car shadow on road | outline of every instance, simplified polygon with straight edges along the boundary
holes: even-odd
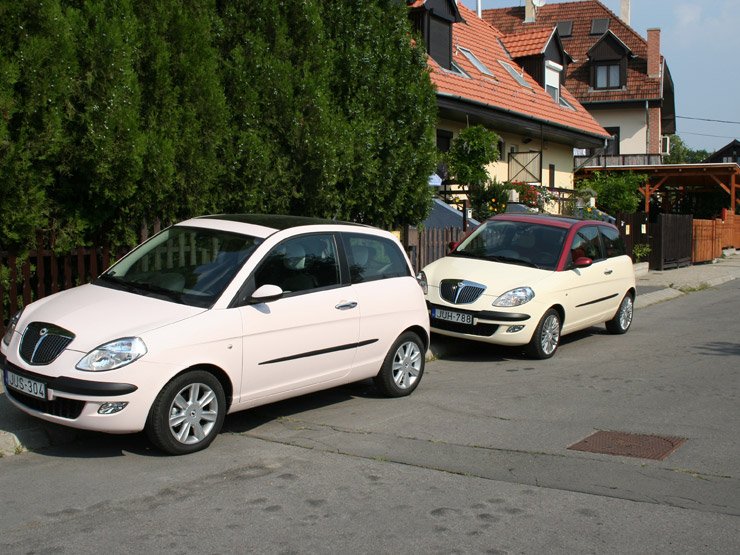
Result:
[[[243,433],[248,432],[270,422],[283,418],[288,418],[315,410],[322,409],[349,401],[356,398],[379,399],[386,399],[377,391],[371,379],[349,384],[258,407],[227,416],[223,429],[224,432],[237,433]]]
[[[524,347],[510,347],[434,334],[433,333],[430,350],[436,359],[459,362],[497,362],[531,360],[524,352]],[[592,336],[607,335],[606,329],[598,327],[593,327],[569,334],[560,339],[559,349],[573,342],[579,341]],[[558,357],[557,353],[553,356]]]

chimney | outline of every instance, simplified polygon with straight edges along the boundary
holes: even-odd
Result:
[[[630,0],[621,0],[621,7],[620,18],[626,25],[630,25]]]
[[[525,16],[524,23],[534,23],[536,19],[536,9],[533,0],[525,0]]]
[[[657,78],[661,76],[660,32],[660,28],[652,28],[647,30],[647,47],[648,51],[647,55],[648,77],[653,78]]]

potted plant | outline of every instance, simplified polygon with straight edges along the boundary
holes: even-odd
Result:
[[[638,277],[647,274],[649,267],[649,263],[643,260],[647,258],[651,251],[650,244],[645,243],[634,244],[632,252],[634,261],[634,268],[636,277]]]

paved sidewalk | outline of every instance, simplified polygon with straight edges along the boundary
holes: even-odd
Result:
[[[718,259],[713,263],[707,263],[675,269],[660,271],[650,271],[645,275],[637,278],[637,297],[635,303],[635,308],[641,308],[695,291],[719,285],[735,279],[740,278],[740,253],[733,250],[727,250],[723,258]]]
[[[719,285],[740,277],[740,255],[735,251],[727,251],[724,257],[714,262],[681,268],[662,271],[651,271],[637,279],[637,297],[635,303],[636,310],[699,290]],[[5,396],[1,379],[0,381],[0,457],[16,454],[28,449],[34,450],[71,441],[79,434],[74,430],[41,421],[26,415],[12,406]]]

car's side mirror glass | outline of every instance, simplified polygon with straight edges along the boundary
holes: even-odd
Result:
[[[578,268],[583,268],[591,266],[593,264],[593,260],[591,258],[585,257],[578,257],[574,262],[575,267]]]
[[[247,304],[255,304],[264,303],[276,300],[282,297],[284,292],[279,286],[271,284],[265,284],[256,289],[252,295],[247,300]]]

